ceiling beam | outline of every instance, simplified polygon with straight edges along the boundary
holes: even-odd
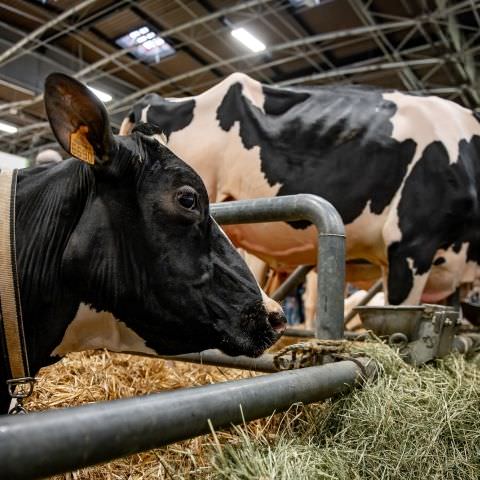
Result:
[[[49,29],[60,23],[64,20],[92,4],[97,0],[85,0],[79,4],[64,11],[63,13],[47,22],[35,30],[24,37],[24,38],[8,49],[0,54],[0,66],[24,46],[40,36]]]

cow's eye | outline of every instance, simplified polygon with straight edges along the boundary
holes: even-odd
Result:
[[[189,187],[183,187],[176,192],[176,198],[179,204],[184,208],[190,210],[194,210],[197,208],[198,200],[198,194],[193,188]]]

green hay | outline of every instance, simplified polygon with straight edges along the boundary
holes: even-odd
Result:
[[[266,480],[309,479],[440,479],[467,479],[478,480],[480,476],[480,362],[478,358],[467,361],[463,357],[454,355],[423,368],[415,369],[405,364],[397,354],[384,345],[372,342],[358,347],[380,362],[383,371],[379,379],[343,397],[301,409],[299,415],[287,414],[275,435],[268,434],[265,430],[253,436],[247,425],[237,429],[238,443],[216,446],[213,459],[214,477],[221,479],[237,480],[258,479]]]

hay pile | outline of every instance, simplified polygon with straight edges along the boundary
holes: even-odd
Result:
[[[61,361],[40,371],[34,393],[25,406],[30,410],[40,410],[73,406],[91,402],[136,396],[154,392],[184,387],[208,384],[254,376],[252,372],[195,365],[184,363],[131,355],[110,353],[106,351],[91,351],[70,354]],[[73,474],[73,479],[82,480],[147,479],[174,479],[203,477],[205,472],[211,472],[212,438],[208,435],[159,449],[117,460],[104,465],[84,469]],[[226,443],[230,441],[231,433],[218,433],[220,440]],[[67,476],[58,476],[54,479],[72,478]]]
[[[467,361],[460,356],[452,356],[431,366],[416,370],[404,364],[396,354],[382,344],[372,343],[360,347],[382,362],[383,374],[378,381],[341,398],[308,407],[295,406],[286,414],[280,414],[217,434],[205,436],[77,472],[72,477],[78,479],[157,479],[210,478],[235,480],[260,479],[436,479],[480,479],[480,360]],[[71,355],[61,362],[42,371],[41,380],[28,406],[39,409],[74,405],[87,402],[143,394],[149,392],[248,377],[253,373],[101,352]]]
[[[305,408],[300,417],[289,423],[273,441],[262,435],[253,438],[241,429],[237,429],[242,444],[218,447],[214,467],[217,478],[233,480],[245,480],[255,478],[283,480],[290,479],[433,479],[478,480],[480,476],[480,362],[478,358],[468,362],[462,357],[453,355],[431,366],[415,369],[405,364],[396,354],[383,345],[373,343],[364,348],[383,365],[383,374],[379,380],[342,398]]]

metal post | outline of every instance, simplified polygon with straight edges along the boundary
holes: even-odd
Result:
[[[308,220],[316,226],[318,233],[317,267],[318,279],[318,298],[316,320],[316,337],[323,339],[338,339],[343,337],[343,320],[344,302],[343,297],[345,278],[345,239],[343,222],[335,208],[326,200],[315,195],[306,194],[227,202],[211,205],[211,213],[219,224],[257,223],[264,222]]]
[[[41,478],[73,470],[190,438],[210,432],[209,422],[215,429],[263,417],[288,409],[292,404],[300,402],[306,404],[318,401],[349,390],[361,379],[362,369],[360,365],[367,366],[367,375],[374,374],[373,365],[363,357],[358,363],[348,360],[326,365],[282,372],[252,378],[193,388],[183,389],[140,397],[112,401],[15,417],[0,416],[0,455],[1,477],[11,480]]]

